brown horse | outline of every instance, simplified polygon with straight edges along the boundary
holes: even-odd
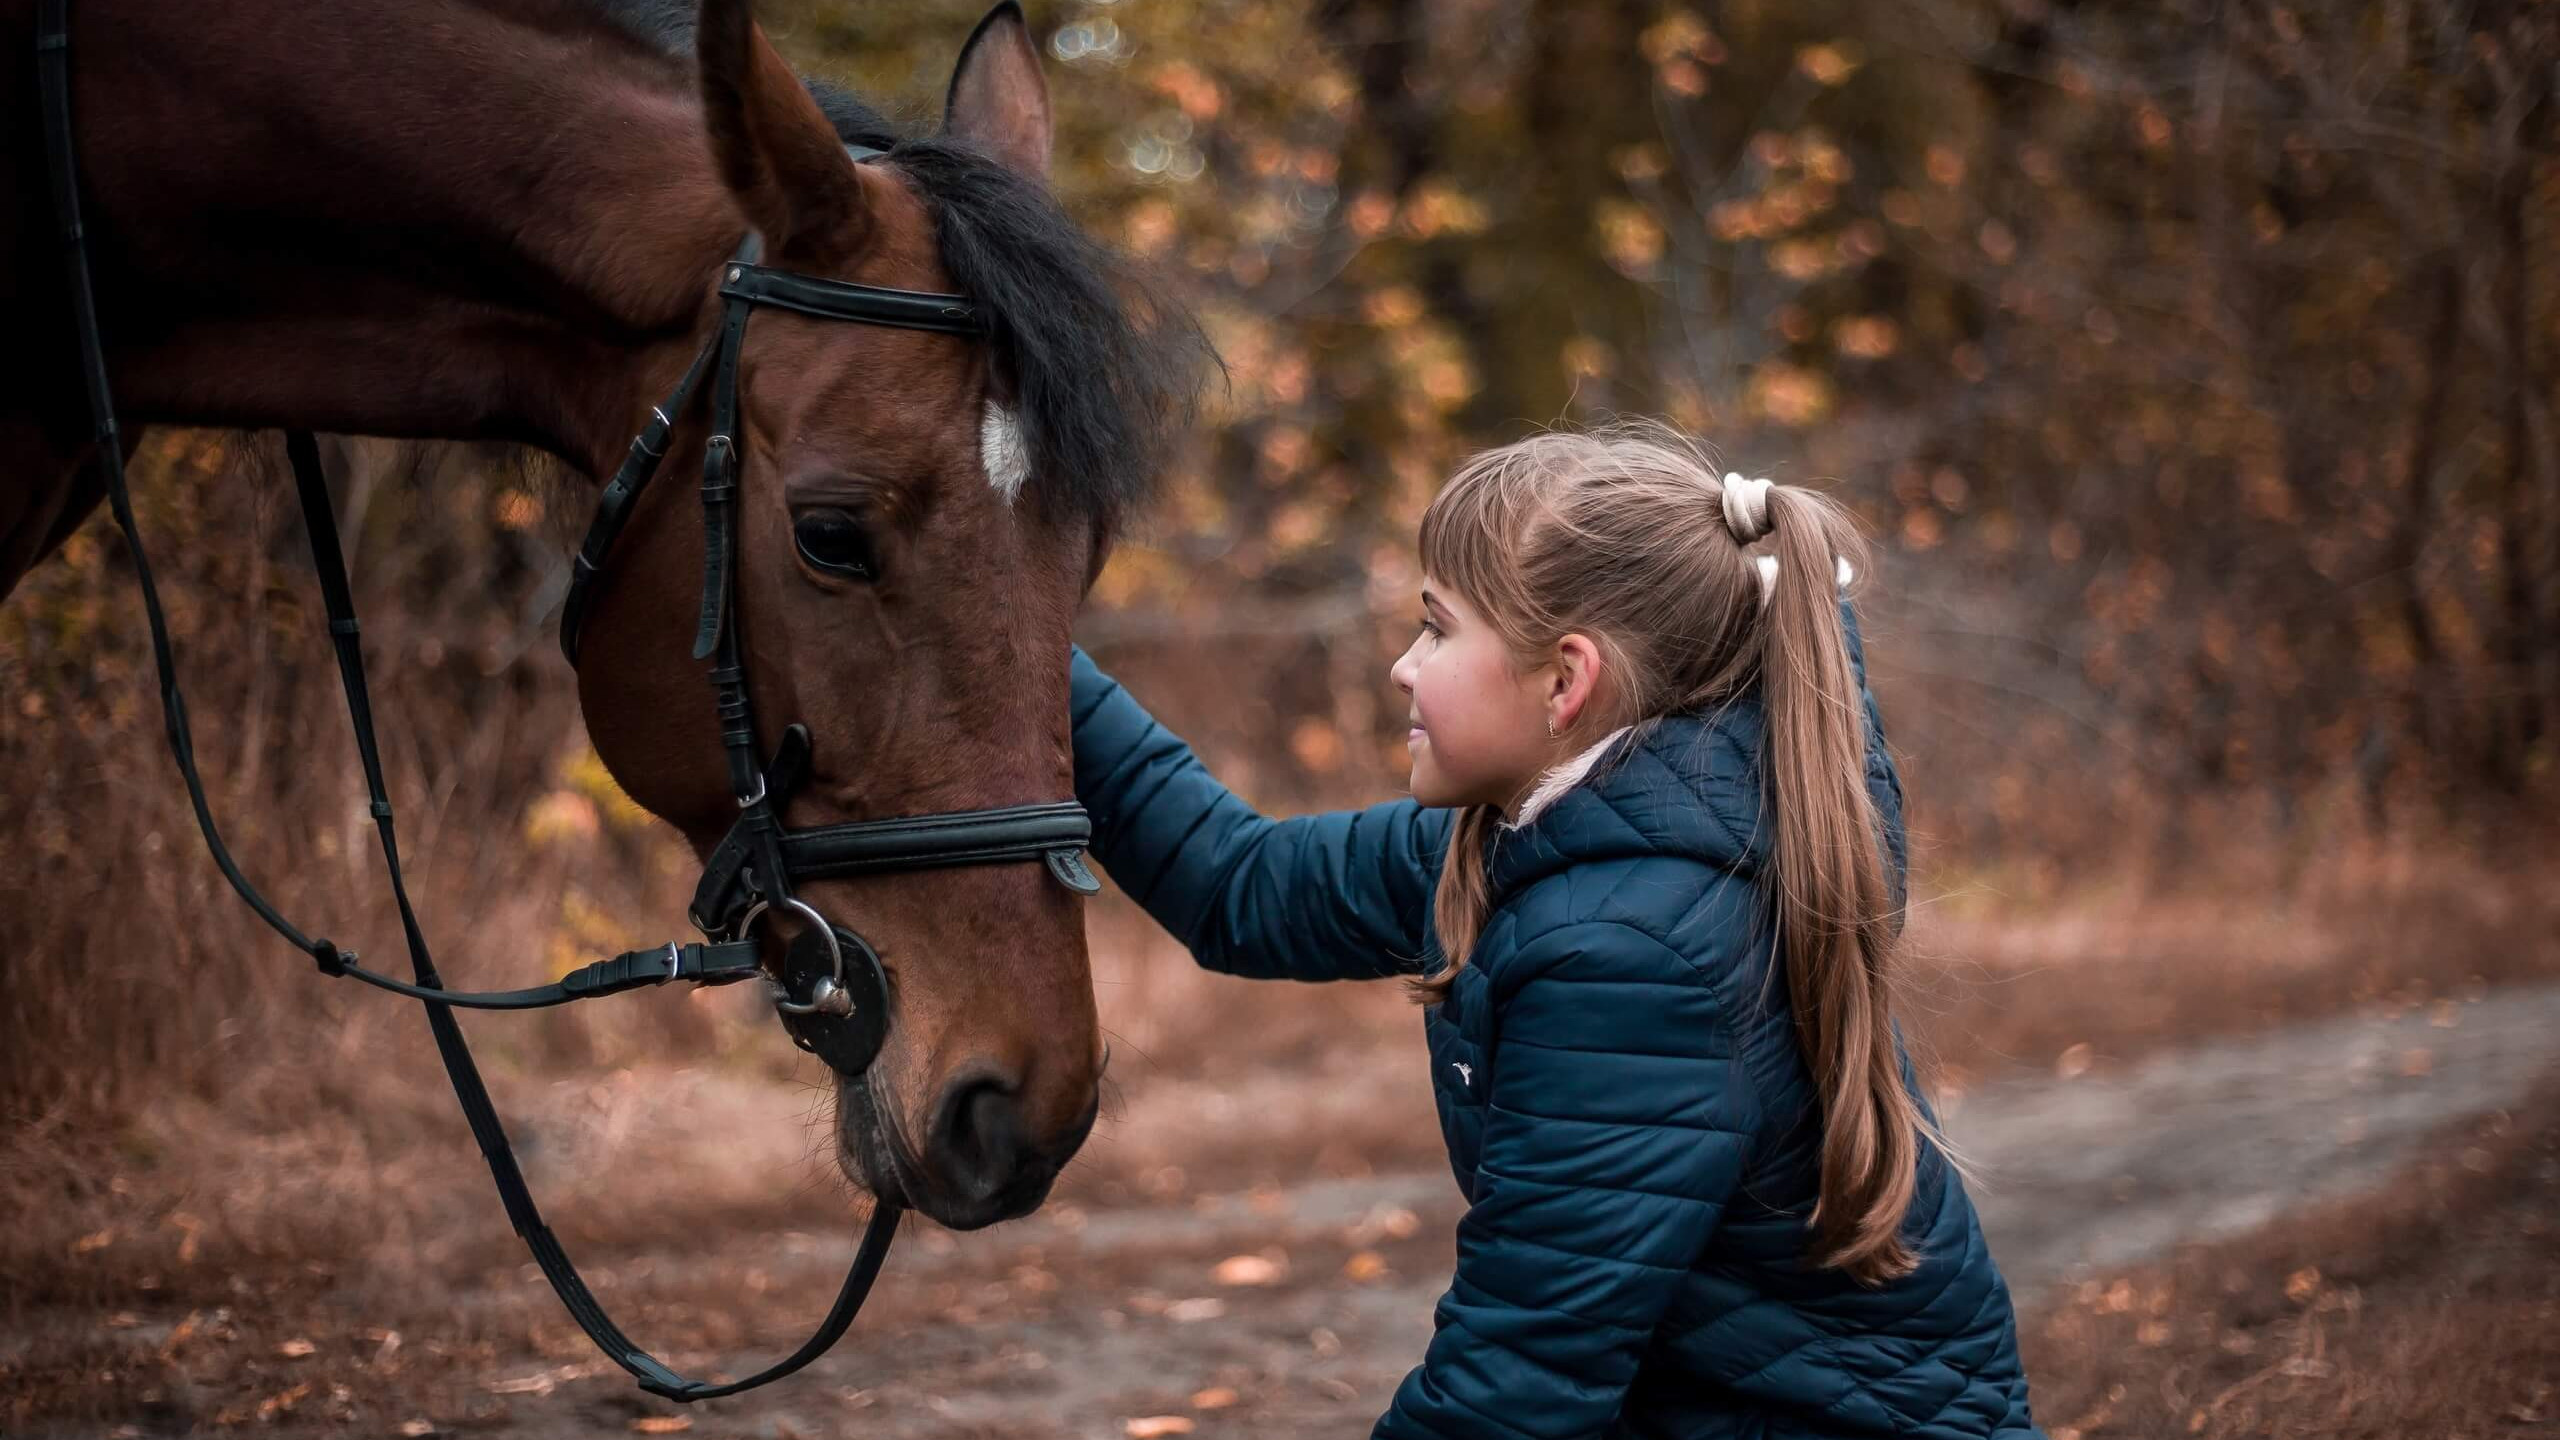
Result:
[[[900,137],[859,101],[805,87],[755,28],[745,0],[703,0],[699,17],[644,0],[78,1],[71,14],[76,137],[111,380],[128,420],[524,442],[601,478],[716,324],[719,267],[752,228],[769,263],[836,280],[967,295],[991,322],[986,340],[768,313],[745,341],[737,596],[754,710],[767,731],[798,718],[813,730],[814,773],[788,806],[793,827],[1070,798],[1066,664],[1071,616],[1196,392],[1199,331],[1075,229],[1046,193],[1050,107],[1035,48],[1011,0],[983,21],[957,62],[939,135]],[[803,893],[871,938],[892,983],[890,1042],[862,1079],[838,1083],[841,1163],[873,1192],[963,1228],[1031,1210],[1091,1127],[1102,1061],[1080,909],[1035,863],[810,883]],[[579,691],[596,748],[629,793],[707,852],[737,816],[711,705],[689,651],[704,526],[687,484],[663,482],[642,497],[585,624]],[[0,323],[0,595],[97,504],[29,64],[0,66]],[[0,54],[30,55],[35,0],[0,0]],[[699,467],[704,425],[681,415],[670,472]],[[857,166],[847,140],[889,152]]]

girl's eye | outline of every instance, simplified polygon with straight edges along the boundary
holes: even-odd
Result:
[[[794,521],[794,541],[801,556],[812,566],[829,573],[865,582],[877,580],[880,568],[870,535],[850,513],[839,509],[817,509],[801,513]]]
[[[1425,633],[1436,637],[1441,633],[1439,627],[1426,615],[1419,622],[1421,630]]]

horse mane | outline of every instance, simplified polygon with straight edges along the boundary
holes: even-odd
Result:
[[[1206,367],[1217,359],[1197,320],[1134,262],[1087,236],[1046,190],[965,143],[892,120],[856,94],[830,82],[804,77],[804,82],[843,140],[877,149],[912,181],[933,216],[942,268],[990,321],[989,341],[1028,454],[1038,502],[1056,514],[1084,517],[1113,534],[1152,499],[1173,448],[1195,417]],[[697,9],[692,0],[585,0],[611,26],[668,57],[691,57]]]

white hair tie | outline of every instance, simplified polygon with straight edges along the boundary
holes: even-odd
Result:
[[[1761,603],[1765,606],[1772,598],[1779,571],[1779,559],[1773,555],[1752,557],[1759,578]],[[1839,587],[1845,591],[1854,581],[1855,569],[1845,556],[1835,557],[1835,578]]]
[[[1729,472],[1722,478],[1721,497],[1723,514],[1729,529],[1739,543],[1749,545],[1767,535],[1771,529],[1768,497],[1772,482],[1765,478],[1745,478],[1737,472]]]

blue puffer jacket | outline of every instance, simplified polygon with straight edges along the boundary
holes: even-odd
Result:
[[[2034,1437],[2010,1300],[1959,1178],[1929,1148],[1903,1237],[1923,1259],[1916,1274],[1874,1290],[1801,1262],[1817,1181],[1819,1120],[1755,884],[1764,859],[1757,765],[1762,712],[1749,696],[1710,715],[1670,718],[1519,830],[1498,835],[1488,863],[1494,909],[1470,963],[1424,1020],[1441,1123],[1469,1209],[1459,1225],[1456,1274],[1436,1313],[1436,1336],[1373,1433],[1380,1440],[1432,1437],[1755,1437]],[[1453,815],[1405,801],[1282,821],[1256,815],[1079,650],[1072,682],[1076,786],[1096,822],[1095,853],[1109,874],[1208,967],[1242,976],[1318,981],[1412,974],[1436,962],[1429,904]],[[1879,742],[1868,763],[1897,874],[1902,860],[1899,787]]]

